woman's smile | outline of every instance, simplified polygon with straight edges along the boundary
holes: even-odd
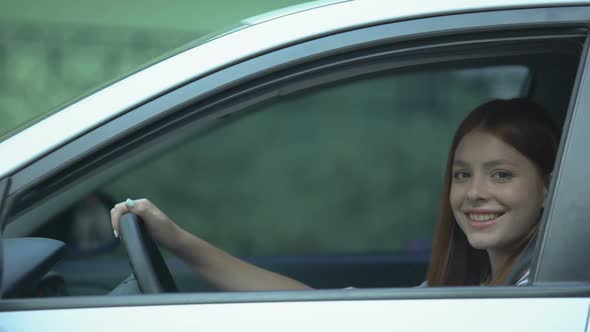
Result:
[[[490,209],[465,209],[464,214],[466,219],[469,220],[469,224],[472,228],[477,229],[485,229],[494,225],[500,221],[500,217],[504,215],[503,211],[494,210]]]
[[[467,213],[466,216],[469,220],[470,226],[475,229],[485,229],[495,225],[500,221],[499,218],[504,214],[496,213],[487,213],[483,214],[479,213]]]

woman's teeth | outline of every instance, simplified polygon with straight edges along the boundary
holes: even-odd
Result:
[[[502,215],[499,213],[478,214],[473,213],[469,213],[468,216],[470,220],[476,221],[480,221],[482,222],[492,220],[497,218]]]

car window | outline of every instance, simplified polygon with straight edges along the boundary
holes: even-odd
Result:
[[[477,43],[467,55],[462,48],[447,47],[366,61],[363,51],[349,55],[355,62],[338,62],[331,68],[325,64],[336,59],[300,64],[232,86],[201,101],[180,99],[168,106],[156,102],[153,106],[165,112],[157,122],[147,122],[134,128],[124,119],[116,125],[129,129],[130,139],[106,144],[106,149],[79,161],[28,193],[20,195],[12,210],[17,214],[20,208],[81,175],[85,168],[108,166],[85,178],[46,207],[66,210],[51,219],[72,222],[48,222],[32,235],[63,239],[75,253],[56,268],[65,277],[71,295],[106,294],[130,273],[123,247],[116,248],[106,213],[115,202],[147,197],[182,227],[221,248],[266,269],[290,276],[315,288],[374,287],[405,287],[419,285],[425,278],[441,194],[444,167],[450,142],[457,125],[472,108],[493,98],[528,97],[542,102],[558,118],[562,117],[571,92],[576,65],[570,60],[565,71],[547,71],[555,62],[578,58],[579,41],[566,45],[569,39],[546,46],[531,41],[532,56],[520,54],[520,47],[501,41],[490,55],[491,45]],[[176,281],[182,291],[199,291],[211,289],[176,257],[167,256]],[[539,81],[561,78],[566,84],[550,89]],[[112,135],[108,125],[91,134],[97,138]],[[172,92],[184,98],[191,95],[191,85]],[[36,221],[33,214],[25,210],[21,220]],[[193,83],[197,86],[208,85],[209,76]],[[225,73],[210,76],[215,84]],[[144,110],[142,106],[128,115],[140,115]],[[102,226],[94,228],[88,216]],[[105,204],[95,204],[96,197]],[[94,237],[102,239],[92,244]]]
[[[12,176],[17,184],[8,216],[40,226],[33,235],[60,239],[83,254],[63,260],[55,270],[66,279],[69,295],[107,294],[131,272],[123,249],[112,239],[108,211],[114,202],[147,197],[183,228],[234,254],[261,266],[288,275],[315,288],[416,286],[424,280],[441,194],[444,166],[455,127],[473,107],[494,98],[528,97],[539,102],[560,119],[570,98],[582,38],[577,33],[563,38],[560,33],[538,38],[519,31],[506,39],[499,34],[449,36],[408,43],[375,45],[368,42],[338,55],[328,52],[308,55],[309,44],[295,45],[245,61],[183,85],[114,119]],[[194,290],[195,274],[192,270],[180,283],[180,290]],[[170,258],[176,281],[185,272]],[[40,171],[59,159],[56,171]],[[564,83],[550,88],[542,82],[555,82],[554,77]],[[73,222],[63,221],[61,211],[65,211]],[[190,130],[193,136],[179,143]],[[95,290],[74,290],[81,285]],[[93,242],[95,235],[107,241]]]
[[[190,139],[180,146],[154,158],[109,183],[101,190],[114,199],[148,197],[181,226],[237,255],[289,255],[378,254],[413,251],[429,251],[439,202],[444,163],[455,126],[471,108],[488,99],[521,96],[526,90],[528,70],[525,66],[495,66],[491,67],[437,69],[375,75],[315,89],[256,106],[235,118],[228,119],[224,126]]]

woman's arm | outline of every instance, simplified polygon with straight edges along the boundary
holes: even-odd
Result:
[[[190,265],[192,269],[198,273],[209,282],[218,288],[224,290],[295,290],[310,289],[309,286],[287,277],[258,267],[235,257],[186,231],[181,230],[178,245],[174,252],[178,256]]]
[[[184,230],[176,224],[147,199],[139,199],[130,204],[122,203],[117,204],[111,211],[111,221],[116,235],[119,230],[118,224],[122,215],[128,212],[133,212],[142,218],[148,231],[155,241],[178,256],[207,281],[221,290],[234,291],[277,290],[296,290],[311,289],[307,285],[285,276],[263,269],[239,259]]]

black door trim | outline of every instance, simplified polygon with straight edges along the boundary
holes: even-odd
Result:
[[[590,231],[590,164],[589,144],[590,138],[590,83],[590,67],[588,63],[590,41],[587,37],[580,64],[579,69],[563,131],[555,169],[551,183],[552,192],[549,193],[548,205],[543,218],[540,241],[537,245],[537,255],[533,260],[531,275],[533,283],[537,285],[552,283],[575,282],[590,282],[590,266],[587,262],[587,254],[590,250],[590,242],[588,238]]]

